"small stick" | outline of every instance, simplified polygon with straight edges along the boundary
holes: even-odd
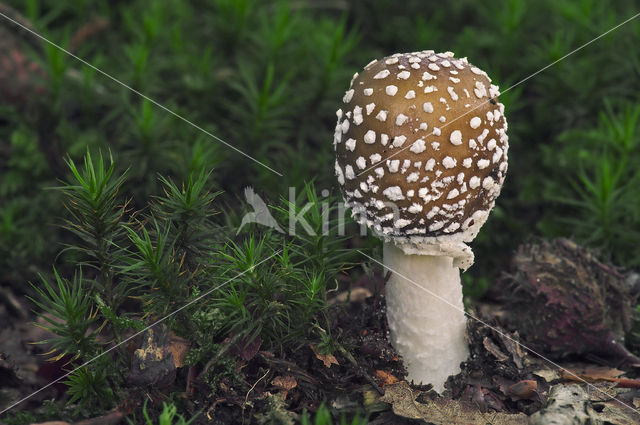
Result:
[[[380,395],[384,395],[384,391],[370,375],[358,364],[356,360],[351,353],[346,350],[340,343],[334,343],[337,347],[339,352],[349,361],[359,374],[369,382]]]

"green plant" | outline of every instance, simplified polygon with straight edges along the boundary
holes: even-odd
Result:
[[[74,411],[77,413],[85,409],[90,411],[97,412],[110,408],[114,401],[114,394],[108,382],[105,362],[103,361],[101,366],[92,365],[79,368],[73,371],[63,383],[68,386],[67,392],[70,397],[67,403],[70,404],[78,403]]]
[[[240,101],[229,106],[232,113],[237,116],[239,126],[242,130],[239,135],[254,145],[259,140],[280,140],[289,122],[287,116],[294,108],[295,96],[288,92],[290,85],[291,73],[287,73],[281,77],[277,76],[274,63],[269,61],[263,69],[241,69],[241,80],[232,82],[232,88],[238,92]],[[264,156],[267,151],[263,151],[260,156]]]
[[[600,114],[598,124],[594,128],[568,131],[560,135],[561,149],[555,152],[547,151],[547,161],[555,163],[558,181],[547,183],[547,195],[549,199],[564,206],[569,213],[557,220],[558,224],[567,223],[578,239],[599,249],[612,260],[619,264],[632,264],[640,260],[640,253],[634,250],[639,233],[635,229],[635,224],[640,217],[635,207],[640,201],[636,188],[640,176],[636,171],[640,163],[640,153],[637,148],[640,143],[640,108],[636,105],[624,105],[617,110],[607,100],[604,110]],[[548,221],[541,223],[549,231],[554,231],[553,224]]]
[[[91,301],[91,293],[83,287],[85,283],[81,273],[76,274],[71,282],[60,277],[58,273],[54,268],[54,274],[56,281],[56,286],[51,285],[45,278],[41,277],[42,287],[33,285],[38,297],[31,299],[38,308],[40,316],[46,324],[40,326],[56,335],[56,338],[40,341],[39,344],[50,344],[53,348],[50,353],[58,353],[52,360],[58,360],[67,355],[74,359],[78,359],[96,353],[96,337],[98,332],[94,328],[97,311]]]
[[[330,198],[319,198],[312,183],[307,185],[295,202],[285,201],[273,210],[283,216],[291,212],[304,226],[294,235],[288,236],[269,229],[252,228],[237,236],[237,241],[222,242],[221,237],[227,231],[213,220],[217,213],[213,204],[219,193],[208,189],[211,174],[202,170],[180,185],[168,178],[160,176],[164,194],[156,197],[145,211],[130,211],[119,197],[120,188],[126,183],[125,175],[116,173],[113,159],[94,158],[87,152],[81,167],[68,160],[73,180],[61,187],[70,217],[64,224],[77,238],[65,251],[79,253],[92,275],[84,277],[78,273],[71,284],[54,272],[59,286],[56,290],[43,278],[44,289],[35,287],[38,294],[37,307],[54,317],[42,316],[51,324],[47,329],[58,336],[48,342],[62,355],[70,354],[83,361],[102,352],[96,335],[120,341],[122,331],[142,329],[144,322],[171,314],[166,322],[175,332],[195,341],[187,360],[191,364],[207,361],[217,366],[205,377],[212,391],[216,391],[222,377],[235,378],[234,362],[224,357],[230,348],[247,346],[255,341],[264,348],[281,351],[308,341],[318,341],[320,347],[330,346],[326,296],[330,285],[337,285],[336,276],[347,263],[341,249],[340,225]],[[107,378],[97,370],[89,369],[74,373],[66,383],[70,387],[71,401],[84,410],[90,406],[100,406],[98,389]],[[117,367],[104,368],[117,387],[124,378],[124,372]],[[205,293],[210,294],[206,303],[196,303],[174,315],[174,311]],[[141,312],[124,305],[125,299],[138,300]],[[103,357],[105,362],[123,363],[109,355]]]
[[[38,135],[25,125],[4,133],[0,138],[0,158],[0,174],[0,267],[5,271],[3,281],[17,288],[25,288],[24,281],[38,279],[38,274],[50,269],[50,260],[55,254],[57,247],[55,241],[60,240],[60,235],[51,227],[50,213],[60,202],[58,194],[43,189],[46,181],[50,178],[45,157],[39,149]]]
[[[113,157],[106,163],[101,154],[94,161],[87,150],[82,169],[78,167],[72,159],[68,159],[67,164],[74,178],[59,188],[66,197],[65,205],[71,217],[65,221],[64,227],[78,237],[78,242],[66,248],[80,254],[84,265],[96,270],[95,284],[97,292],[111,310],[116,311],[128,294],[129,289],[119,283],[115,271],[115,264],[121,254],[121,245],[124,240],[124,231],[121,225],[125,220],[127,212],[127,202],[120,203],[118,196],[125,179],[125,174],[115,175]]]
[[[183,272],[181,263],[173,247],[174,241],[168,237],[168,227],[162,228],[157,220],[152,219],[150,231],[145,227],[136,228],[126,227],[131,242],[133,246],[125,266],[121,267],[121,272],[126,278],[127,286],[138,288],[138,293],[143,292],[147,302],[155,312],[164,315],[183,303],[188,293],[188,288],[181,284],[180,276]]]
[[[55,418],[61,418],[66,417],[60,405],[53,400],[46,400],[43,404],[42,408],[37,411],[30,410],[32,411],[17,410],[17,409],[9,411],[5,418],[4,416],[2,421],[8,425],[22,425],[41,422]]]
[[[240,242],[228,242],[216,256],[216,281],[223,281],[232,276],[242,274],[220,290],[221,297],[216,297],[212,303],[228,318],[230,325],[229,332],[251,339],[260,336],[265,346],[281,350],[288,345],[297,344],[315,334],[315,339],[321,338],[316,328],[308,324],[320,321],[322,327],[329,327],[325,316],[327,291],[337,285],[337,274],[349,264],[343,245],[344,237],[340,236],[344,224],[336,215],[338,207],[329,197],[322,199],[318,197],[313,184],[307,184],[295,200],[284,199],[272,209],[280,219],[280,228],[289,229],[290,236],[286,237],[272,229],[257,237],[254,229]],[[258,264],[261,260],[276,252],[272,262]]]
[[[296,243],[293,247],[301,255],[306,255],[316,273],[324,273],[328,276],[334,276],[338,270],[346,265],[345,257],[346,251],[342,248],[346,239],[345,230],[352,222],[339,203],[340,199],[326,190],[320,192],[320,197],[314,183],[307,183],[301,188],[290,188],[288,198],[282,197],[280,204],[273,207],[282,224],[282,228],[286,229]]]
[[[365,416],[364,418],[358,413],[349,421],[344,413],[340,417],[339,422],[335,421],[329,409],[323,402],[320,406],[312,419],[306,410],[302,416],[300,421],[301,425],[352,425],[365,425],[369,423],[368,419]]]
[[[227,319],[227,332],[249,341],[259,336],[269,348],[282,350],[284,345],[295,343],[310,333],[308,322],[302,319],[325,308],[326,304],[309,303],[309,295],[316,297],[301,283],[308,278],[299,258],[291,258],[291,247],[288,243],[280,244],[274,236],[267,235],[258,238],[251,236],[240,244],[232,242],[217,254],[218,262],[215,282],[225,282],[233,276],[242,275],[220,288],[219,295],[212,299],[212,305],[220,309]],[[259,263],[275,252],[274,261]]]
[[[220,192],[211,192],[207,190],[210,174],[201,170],[198,174],[189,176],[188,180],[180,187],[170,179],[160,176],[159,180],[163,183],[164,196],[156,197],[149,214],[136,224],[123,226],[127,231],[131,247],[120,268],[127,286],[137,288],[144,305],[149,306],[149,312],[164,315],[187,302],[197,288],[208,279],[208,272],[204,266],[205,259],[214,255],[217,242],[215,235],[219,228],[211,219],[216,213],[212,204]]]
[[[187,255],[186,261],[195,267],[192,257],[203,255],[215,241],[214,234],[217,227],[211,220],[218,213],[212,206],[214,201],[222,192],[210,192],[207,188],[210,182],[211,172],[207,173],[202,169],[198,175],[191,174],[181,188],[173,181],[160,175],[159,179],[163,185],[164,196],[157,197],[155,202],[152,206],[154,214],[160,219],[169,223],[169,236],[174,240],[179,254]]]
[[[147,408],[147,401],[146,399],[142,409],[142,415],[146,425],[188,425],[192,423],[196,420],[199,414],[194,415],[193,417],[187,420],[182,415],[178,414],[178,410],[175,404],[163,402],[162,406],[162,410],[157,417],[157,421],[152,418]],[[138,423],[135,416],[132,418],[127,417],[128,423],[133,425]]]

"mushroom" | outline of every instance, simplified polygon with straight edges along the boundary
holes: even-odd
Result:
[[[459,269],[465,270],[473,264],[473,253],[466,243],[472,241],[487,218],[500,192],[507,169],[508,137],[503,105],[497,102],[498,90],[485,72],[449,52],[437,54],[430,50],[389,56],[369,63],[360,74],[355,74],[343,99],[344,108],[337,111],[338,120],[334,137],[336,156],[335,171],[347,205],[357,221],[383,240],[383,263],[392,273],[386,287],[387,315],[391,342],[402,357],[410,379],[417,383],[432,384],[436,391],[442,392],[446,379],[460,371],[460,363],[468,358],[468,347],[465,338],[466,323]]]

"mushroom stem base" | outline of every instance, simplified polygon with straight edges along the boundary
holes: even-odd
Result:
[[[460,372],[460,363],[468,359],[469,351],[465,338],[466,322],[459,269],[453,266],[453,257],[426,255],[408,255],[391,243],[384,243],[384,263],[392,274],[386,286],[387,320],[389,325],[391,342],[402,357],[408,372],[408,380],[424,384],[431,383],[436,391],[442,392],[447,378]]]

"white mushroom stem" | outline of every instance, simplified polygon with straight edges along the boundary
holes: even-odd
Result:
[[[408,255],[391,243],[384,243],[383,263],[392,273],[386,287],[387,318],[389,326],[391,342],[402,357],[408,372],[408,380],[412,380],[416,383],[432,384],[435,390],[440,393],[444,390],[444,384],[448,377],[460,372],[460,363],[467,360],[469,353],[465,336],[466,322],[459,269],[453,265],[453,258],[449,256],[419,255]]]

